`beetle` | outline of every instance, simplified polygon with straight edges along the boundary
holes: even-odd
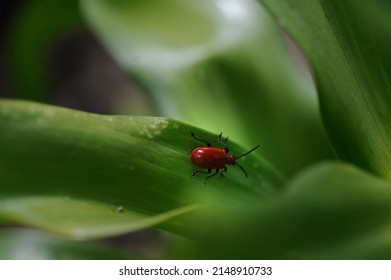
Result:
[[[205,185],[209,179],[216,175],[220,172],[222,176],[224,172],[227,172],[227,165],[237,165],[244,173],[246,178],[248,177],[247,173],[241,165],[237,163],[237,159],[247,155],[259,147],[260,145],[256,146],[250,150],[239,156],[233,156],[229,154],[229,149],[227,145],[228,137],[223,140],[221,132],[218,136],[218,142],[224,147],[222,148],[212,147],[208,141],[199,138],[191,131],[191,136],[196,140],[206,144],[206,146],[195,148],[192,152],[190,156],[192,163],[199,167],[207,169],[207,171],[203,170],[197,170],[192,172],[191,177],[193,177],[198,173],[211,174],[205,178],[204,183]],[[212,175],[211,173],[214,168],[215,172]]]

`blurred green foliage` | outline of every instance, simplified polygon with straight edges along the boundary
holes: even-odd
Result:
[[[17,98],[49,103],[53,102],[53,74],[50,67],[54,48],[77,33],[92,32],[112,59],[107,77],[118,66],[135,83],[130,87],[107,88],[106,94],[123,106],[114,115],[129,109],[160,117],[103,116],[26,101],[0,100],[0,223],[32,227],[72,239],[94,239],[113,236],[151,227],[175,234],[170,236],[174,249],[162,258],[219,259],[386,259],[391,257],[388,233],[390,204],[390,111],[389,101],[391,68],[389,47],[391,43],[390,5],[386,0],[364,1],[280,0],[118,1],[102,0],[58,1],[24,1],[16,12],[7,30],[5,56]],[[14,235],[0,233],[1,258],[20,258],[18,243],[29,244],[27,258],[95,259],[142,258],[148,254],[133,255],[84,241],[70,241],[29,230],[13,229]],[[202,175],[190,180],[193,167],[188,154],[200,144],[190,137],[190,130],[218,146],[216,136],[220,131],[230,137],[230,152],[236,155],[259,143],[262,148],[240,160],[250,176],[246,180],[240,170],[230,166],[225,178],[216,175],[204,188]],[[98,95],[89,92],[86,103],[103,102]],[[107,82],[85,76],[100,89]],[[91,61],[93,71],[103,67],[101,61]],[[137,94],[139,102],[130,106],[128,97]],[[305,55],[304,59],[289,36],[296,42]],[[140,88],[143,94],[131,92],[131,88]]]
[[[391,60],[389,49],[391,45],[391,11],[390,2],[386,0],[367,1],[363,0],[327,1],[314,1],[298,0],[292,5],[293,1],[286,1],[260,0],[279,18],[281,22],[297,41],[303,49],[311,63],[317,83],[320,105],[325,126],[334,148],[341,159],[346,160],[385,178],[391,179],[391,152],[389,148],[391,144],[391,105],[390,98],[391,86],[390,82]]]
[[[78,8],[78,0],[61,1],[39,0],[37,1],[24,1],[21,7],[16,12],[16,16],[12,20],[10,29],[6,37],[7,41],[5,43],[9,65],[10,77],[13,81],[13,86],[17,89],[18,97],[38,101],[44,101],[50,98],[50,88],[53,77],[50,72],[49,55],[57,43],[62,40],[68,35],[81,29],[83,24]]]
[[[221,131],[228,135],[233,135],[238,142],[245,146],[253,146],[255,142],[261,144],[263,155],[287,174],[291,175],[304,166],[321,159],[333,157],[321,125],[315,97],[315,91],[311,81],[293,60],[288,52],[280,31],[269,15],[254,0],[228,1],[214,1],[204,0],[195,2],[174,0],[162,1],[150,1],[140,4],[133,1],[116,2],[104,0],[81,1],[82,9],[91,28],[99,36],[115,58],[143,87],[153,99],[162,115],[178,119],[217,133]],[[174,17],[177,28],[172,28]]]
[[[0,254],[0,259],[28,260],[33,259],[38,259],[45,260],[49,259],[74,260],[88,260],[111,259],[115,260],[132,258],[132,254],[126,254],[102,245],[89,242],[73,241],[52,236],[44,233],[26,229],[17,229],[4,229],[0,230],[0,245],[1,249]]]

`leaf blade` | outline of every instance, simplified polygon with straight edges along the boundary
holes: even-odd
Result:
[[[182,207],[192,207],[196,204],[207,203],[202,194],[215,192],[220,194],[220,199],[246,201],[249,196],[254,196],[262,201],[274,193],[284,180],[267,162],[252,154],[242,162],[253,163],[246,166],[251,177],[245,181],[239,169],[230,171],[229,186],[219,178],[209,183],[208,190],[204,188],[202,177],[191,181],[190,174],[193,168],[189,158],[190,150],[198,145],[190,135],[190,130],[202,133],[198,129],[170,119],[153,117],[107,116],[97,115],[30,102],[2,100],[0,104],[0,130],[3,132],[0,137],[0,199],[12,199],[7,205],[17,204],[17,198],[40,196],[51,197],[61,197],[68,196],[75,204],[78,199],[100,203],[113,207],[122,206],[131,212],[138,213],[147,220],[147,216],[168,215],[172,210],[180,216]],[[176,232],[177,225],[168,222],[165,228]],[[74,218],[78,219],[78,212],[83,213],[83,204],[74,213]],[[148,225],[158,224],[162,220],[156,219]],[[179,226],[179,231],[186,229],[186,223]],[[233,144],[234,150],[244,150]],[[26,209],[20,209],[20,213],[29,213]],[[52,207],[47,206],[48,218]],[[84,234],[85,238],[94,236],[90,234]],[[118,227],[118,232],[125,232]],[[106,217],[103,221],[110,222]]]
[[[312,63],[317,84],[322,116],[330,139],[336,151],[341,158],[386,178],[391,178],[390,165],[391,154],[389,148],[391,143],[390,104],[389,95],[391,91],[390,72],[390,55],[383,49],[391,44],[390,36],[382,36],[382,42],[377,34],[381,30],[386,34],[391,34],[389,18],[384,17],[385,11],[390,11],[389,7],[384,0],[368,1],[309,1],[305,0],[295,1],[278,1],[260,0],[282,23],[290,33],[298,42]]]

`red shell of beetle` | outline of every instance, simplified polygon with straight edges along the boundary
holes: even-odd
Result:
[[[234,164],[235,158],[227,153],[224,149],[220,148],[212,147],[200,147],[193,150],[190,157],[191,161],[196,165],[202,168],[213,169],[224,169],[226,165]]]

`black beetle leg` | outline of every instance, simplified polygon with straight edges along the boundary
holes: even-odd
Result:
[[[211,147],[211,144],[207,141],[199,138],[195,136],[196,135],[192,132],[191,131],[191,136],[196,140],[204,143],[209,147]]]
[[[218,136],[218,141],[223,147],[224,149],[228,154],[229,150],[229,149],[226,143],[227,143],[228,139],[228,137],[226,137],[223,141],[222,137],[222,133],[221,132]]]
[[[204,183],[206,186],[208,179],[209,179],[213,177],[219,173],[220,169],[216,169],[216,172],[214,174],[210,175],[205,178]]]
[[[201,170],[197,170],[192,173],[191,176],[192,177],[193,177],[198,173],[210,174],[212,169],[208,169],[208,171]]]
[[[223,170],[222,168],[220,171],[221,176],[222,174],[222,177],[225,177],[224,173],[227,172],[227,166],[225,166]]]

